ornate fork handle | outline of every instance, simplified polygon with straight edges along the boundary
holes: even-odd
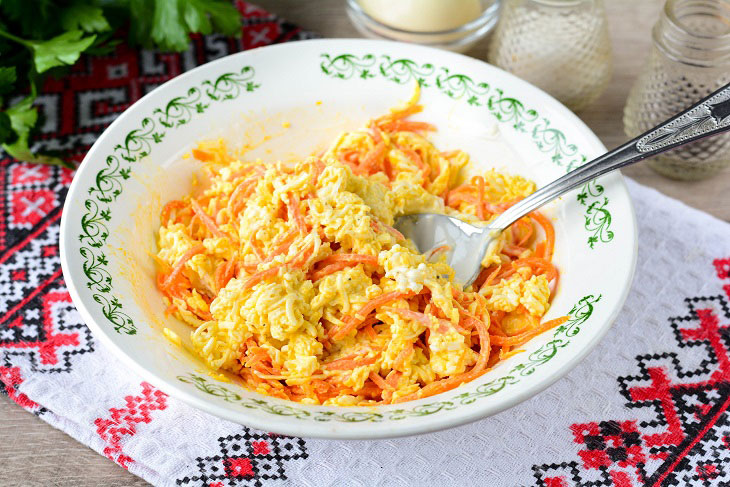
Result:
[[[697,105],[657,128],[640,137],[636,145],[637,150],[643,153],[647,152],[660,151],[712,134],[730,126],[730,88],[726,87],[708,97]]]
[[[730,130],[730,83],[674,117],[621,146],[566,174],[511,207],[491,223],[490,228],[504,230],[515,221],[568,191],[608,172],[634,163],[684,144],[709,136]]]

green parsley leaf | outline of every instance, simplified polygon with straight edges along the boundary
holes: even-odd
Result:
[[[151,36],[152,40],[159,45],[162,49],[179,51],[183,51],[187,49],[189,44],[188,32],[184,23],[182,22],[178,0],[163,0],[159,1],[155,0],[155,6]]]
[[[36,108],[32,106],[34,99],[33,95],[24,99],[4,112],[10,121],[10,125],[18,138],[13,143],[3,143],[2,146],[6,152],[16,159],[29,162],[70,167],[72,166],[59,158],[43,155],[34,154],[29,147],[29,142],[31,129],[35,126],[38,118],[38,113]]]
[[[46,41],[26,41],[27,45],[31,48],[34,54],[34,61],[37,72],[42,73],[53,67],[65,65],[72,65],[77,61],[83,51],[89,47],[94,41],[97,36],[93,35],[82,38],[83,32],[80,30],[72,30]]]
[[[16,135],[12,128],[10,117],[4,112],[0,112],[0,143],[12,142],[16,139]]]
[[[29,133],[31,127],[35,126],[38,116],[37,109],[33,107],[34,97],[28,96],[16,104],[6,110],[5,112],[10,118],[13,129],[20,136]]]
[[[123,39],[114,38],[115,32],[112,30],[97,34],[97,37],[94,43],[83,52],[87,55],[95,56],[96,55],[107,55],[112,53],[117,45],[121,44]]]
[[[227,35],[240,35],[241,15],[229,0],[0,0],[0,109],[7,100],[30,89],[31,95],[0,113],[0,144],[13,157],[31,162],[66,165],[60,158],[35,154],[30,150],[32,131],[39,123],[39,114],[32,104],[46,74],[51,70],[56,74],[77,62],[81,54],[108,54],[119,41],[117,33],[128,25],[130,41],[148,47],[154,47],[164,51],[183,51],[189,48],[189,33],[200,33],[206,35],[217,32]]]
[[[184,18],[188,28],[192,32],[198,32],[205,35],[210,34],[214,29],[219,32],[226,35],[233,35],[240,32],[241,24],[240,14],[232,3],[218,0],[190,0],[183,3],[184,13]]]
[[[53,0],[0,0],[0,11],[4,14],[0,16],[4,20],[10,20],[16,28],[13,31],[23,37],[37,39],[48,38],[61,32],[59,28],[57,19],[58,7]]]
[[[225,0],[130,0],[129,4],[131,24],[130,34],[133,40],[145,46],[155,45],[164,50],[185,51],[189,46],[189,33],[211,34],[214,30],[226,35],[240,34],[241,22],[241,16],[238,10],[229,2]]]
[[[4,66],[0,68],[0,94],[4,94],[9,92],[12,90],[13,86],[17,79],[16,69],[15,66],[10,66],[8,67]]]
[[[87,32],[104,32],[111,28],[105,17],[102,9],[96,6],[82,3],[76,3],[63,9],[61,15],[61,25],[66,31],[81,30]]]
[[[237,8],[230,2],[222,0],[195,0],[195,2],[207,10],[212,20],[214,30],[228,36],[241,35],[241,15]]]
[[[129,4],[130,32],[130,42],[141,45],[144,47],[151,47],[151,41],[150,34],[152,27],[152,21],[154,14],[154,2],[147,0],[130,0]]]
[[[212,31],[212,25],[205,11],[199,7],[196,1],[192,0],[183,4],[183,15],[185,22],[190,30],[194,32],[198,32],[204,35],[209,35]]]

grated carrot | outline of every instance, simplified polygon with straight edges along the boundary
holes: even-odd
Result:
[[[194,246],[183,254],[172,268],[170,273],[162,283],[162,289],[170,289],[171,286],[181,274],[184,266],[187,261],[194,256],[205,251],[205,247],[200,244]]]
[[[319,178],[324,170],[325,170],[326,166],[319,157],[313,164],[312,178],[311,182],[312,186],[316,186]]]
[[[378,257],[364,254],[355,254],[342,253],[338,254],[333,254],[316,262],[319,264],[322,263],[326,265],[339,262],[356,263],[370,264],[374,266],[378,264]]]
[[[213,160],[214,156],[210,153],[209,152],[197,149],[193,149],[192,152],[193,157],[197,159],[202,162],[208,162],[212,160]]]
[[[526,249],[517,245],[511,244],[506,244],[502,249],[501,253],[511,257],[518,258],[528,249]]]
[[[366,325],[362,327],[362,329],[368,336],[369,339],[374,341],[377,337],[377,334],[374,329],[371,323]]]
[[[274,258],[279,255],[287,252],[298,232],[295,228],[283,236],[279,241],[275,243],[275,247],[271,254],[265,258],[263,262],[270,262]]]
[[[487,369],[476,370],[476,368],[472,368],[470,371],[433,382],[424,386],[424,387],[414,393],[399,398],[393,403],[399,403],[428,397],[448,391],[455,388],[464,383],[472,381],[485,373]]]
[[[214,277],[218,290],[224,288],[233,276],[235,269],[235,262],[232,260],[228,260],[224,265],[220,265],[216,270]]]
[[[346,268],[351,267],[351,264],[347,262],[339,262],[326,266],[310,274],[308,278],[313,282],[316,282],[329,275],[333,273]]]
[[[286,265],[296,268],[302,268],[310,258],[312,253],[314,249],[314,244],[315,243],[311,242],[299,251]]]
[[[391,110],[391,112],[375,119],[371,123],[371,125],[380,128],[385,125],[422,111],[422,106],[413,103],[399,109]]]
[[[491,335],[490,338],[492,344],[500,346],[513,346],[518,345],[543,332],[560,325],[568,320],[569,316],[566,316],[541,323],[534,329],[511,337],[507,337]]]
[[[253,252],[257,257],[260,263],[265,259],[264,251],[258,246],[255,240],[256,239],[256,235],[258,228],[252,232],[249,240],[249,244],[252,248]]]
[[[453,191],[448,193],[446,200],[447,205],[455,208],[460,203],[464,202],[472,205],[476,208],[482,207],[483,210],[484,205],[480,204],[478,197],[472,195],[460,193],[454,193]]]
[[[392,388],[396,388],[399,380],[402,375],[402,373],[398,371],[392,370],[386,377],[386,383]]]
[[[278,264],[268,269],[258,272],[254,274],[245,281],[242,287],[243,290],[249,289],[267,278],[272,277],[278,274],[280,268],[282,268],[284,264]]]
[[[464,313],[462,314],[465,320],[474,326],[478,333],[480,350],[479,353],[479,357],[474,367],[478,371],[483,370],[487,365],[491,348],[491,342],[489,332],[489,324],[484,323],[483,321],[474,316]]]
[[[352,169],[353,173],[357,173],[360,171],[359,154],[359,150],[351,149],[343,152],[339,154],[338,158],[340,162],[348,166]]]
[[[196,215],[206,228],[215,236],[220,238],[228,236],[218,228],[216,224],[195,199],[191,199],[191,205]]]
[[[369,377],[373,383],[377,385],[380,389],[391,389],[392,387],[377,373],[373,371],[371,371],[368,377]]]
[[[392,368],[395,369],[401,369],[410,355],[414,353],[413,343],[408,342],[395,358]]]
[[[292,259],[285,263],[276,265],[266,270],[261,271],[254,274],[246,281],[244,283],[242,288],[245,290],[250,288],[262,281],[270,277],[277,275],[279,270],[283,267],[301,268],[305,264],[313,250],[313,243],[310,243],[299,251]]]
[[[294,221],[297,228],[298,228],[300,235],[305,236],[308,232],[307,226],[301,213],[300,204],[300,200],[295,194],[291,193],[289,195],[287,206],[290,219]]]
[[[371,227],[377,229],[381,229],[381,228],[392,235],[397,239],[401,240],[405,240],[404,235],[394,228],[375,219],[371,219]]]
[[[432,315],[415,311],[409,309],[389,307],[383,307],[384,310],[398,314],[405,318],[407,318],[420,323],[429,328],[437,328],[439,332],[444,333],[448,331],[448,327],[452,325],[450,321],[438,318]],[[430,319],[433,317],[436,322]]]
[[[385,132],[406,132],[404,131],[414,132],[435,131],[436,127],[432,124],[426,122],[398,120],[394,120],[379,125],[379,128]]]
[[[542,227],[545,232],[546,236],[546,240],[545,253],[541,256],[549,261],[552,259],[554,249],[555,241],[555,233],[554,228],[552,224],[549,219],[540,213],[535,211],[529,215],[538,222]]]
[[[164,206],[161,212],[160,216],[161,224],[166,227],[169,223],[170,217],[173,211],[185,208],[188,205],[182,201],[178,200],[172,200]]]
[[[496,214],[502,213],[518,202],[524,198],[519,197],[512,200],[506,202],[500,203],[491,203],[485,202],[484,205],[485,209],[491,213]]]
[[[365,365],[371,365],[375,363],[377,359],[376,357],[369,357],[371,358],[353,359],[345,358],[336,360],[322,365],[322,368],[329,370],[351,370],[357,367]]]
[[[384,169],[383,165],[385,154],[385,143],[380,142],[364,156],[359,166],[360,171],[365,174],[372,174]]]
[[[256,271],[258,267],[259,263],[252,263],[236,262],[236,267],[235,274],[238,276],[241,270],[245,270],[245,271],[250,273]]]
[[[520,227],[526,228],[524,234],[517,243],[518,246],[523,246],[527,243],[534,232],[533,226],[529,218],[523,218],[514,223],[513,229]]]
[[[245,205],[246,199],[252,194],[256,187],[257,183],[260,178],[261,174],[245,180],[239,183],[231,194],[228,201],[228,207],[232,214],[237,214],[242,210]]]
[[[499,273],[502,267],[502,265],[498,265],[486,278],[483,283],[480,287],[479,290],[485,289],[486,287],[491,286],[493,281],[495,278]]]
[[[556,267],[547,259],[533,256],[516,260],[512,262],[512,267],[515,269],[522,266],[530,266],[535,274],[545,274],[546,278],[550,281],[559,277],[559,273]]]
[[[378,307],[405,297],[411,296],[415,293],[409,292],[393,291],[381,295],[370,300],[361,307],[355,315],[346,317],[344,326],[331,330],[330,335],[335,340],[339,340],[345,337],[348,333],[357,328],[358,325],[362,324],[370,313]]]
[[[543,241],[537,244],[533,256],[543,258],[545,253],[546,243],[547,242]]]
[[[414,150],[408,148],[400,147],[399,148],[421,171],[423,175],[424,179],[424,184],[429,182],[429,176],[431,172],[431,167],[423,161],[420,155]]]

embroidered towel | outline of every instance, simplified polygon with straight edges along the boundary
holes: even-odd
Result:
[[[613,327],[597,348],[567,376],[539,395],[492,418],[444,432],[394,440],[342,442],[282,437],[224,421],[190,408],[130,374],[101,344],[95,341],[72,304],[61,275],[57,244],[61,206],[73,173],[64,169],[17,163],[4,156],[0,163],[0,386],[19,405],[155,485],[234,486],[289,485],[321,486],[410,485],[566,486],[725,485],[730,479],[730,225],[634,183],[628,185],[637,210],[640,237],[638,266],[631,293]],[[239,1],[245,20],[243,40],[235,41],[218,36],[196,37],[189,52],[178,55],[160,55],[120,46],[114,56],[84,59],[66,79],[49,81],[39,99],[47,118],[40,149],[64,149],[78,161],[105,126],[139,96],[180,72],[236,50],[310,36],[258,8]]]

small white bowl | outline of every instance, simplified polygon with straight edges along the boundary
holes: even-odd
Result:
[[[250,158],[290,159],[322,149],[342,130],[354,128],[411,96],[416,81],[421,82],[424,111],[419,117],[437,125],[436,144],[445,150],[460,148],[469,151],[476,165],[522,174],[542,185],[605,150],[592,132],[566,108],[533,86],[480,61],[436,49],[384,41],[334,39],[299,42],[252,50],[223,58],[190,71],[162,85],[130,107],[105,131],[88,153],[74,179],[65,204],[61,228],[61,255],[64,275],[72,298],[92,332],[132,371],[170,395],[217,416],[268,431],[297,436],[336,438],[379,438],[424,433],[469,422],[500,412],[538,393],[573,368],[606,333],[626,297],[634,269],[637,242],[634,212],[621,176],[616,172],[569,194],[545,209],[555,221],[557,240],[555,260],[561,271],[560,285],[546,320],[570,313],[571,321],[526,343],[522,352],[504,361],[476,381],[437,396],[397,405],[351,408],[310,406],[262,396],[207,372],[202,362],[165,339],[161,328],[168,327],[187,340],[190,328],[165,314],[164,306],[154,283],[155,234],[161,205],[188,192],[199,163],[183,156],[201,140],[224,136],[233,148],[248,148]]]
[[[362,35],[369,38],[393,40],[415,43],[457,52],[466,52],[478,42],[493,31],[499,18],[501,0],[481,0],[483,11],[478,17],[464,24],[454,28],[440,31],[424,31],[406,30],[383,23],[366,12],[357,0],[347,0],[347,14],[353,24]]]

